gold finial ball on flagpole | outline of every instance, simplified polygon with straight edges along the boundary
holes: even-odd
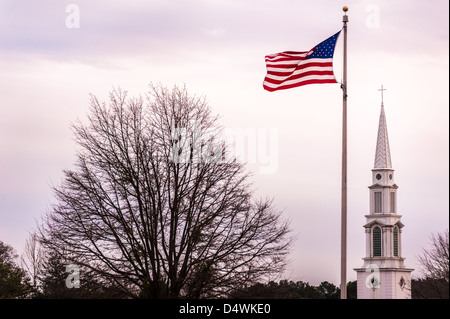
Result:
[[[348,10],[348,7],[346,6],[345,6],[341,9],[345,12],[349,11]]]

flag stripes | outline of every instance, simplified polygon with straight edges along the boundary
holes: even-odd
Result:
[[[333,71],[333,57],[335,44],[340,31],[309,51],[298,52],[294,51],[287,51],[279,53],[267,55],[265,58],[267,73],[263,84],[264,90],[273,91],[291,88],[309,84],[326,83],[337,83]]]

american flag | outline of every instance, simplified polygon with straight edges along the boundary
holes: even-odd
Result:
[[[308,84],[325,83],[337,83],[333,73],[333,57],[335,45],[340,31],[319,44],[309,51],[298,52],[296,51],[287,51],[265,56],[267,74],[264,80],[263,87],[268,91],[273,91],[292,88]]]

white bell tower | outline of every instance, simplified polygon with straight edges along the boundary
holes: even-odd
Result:
[[[357,299],[411,299],[411,273],[413,269],[405,267],[402,255],[402,242],[401,237],[403,226],[397,210],[397,191],[398,187],[394,182],[394,171],[392,167],[391,158],[383,100],[383,87],[381,87],[382,99],[375,156],[374,168],[372,170],[372,184],[369,188],[370,192],[370,208],[369,213],[366,217],[365,231],[366,237],[366,256],[362,268],[356,268],[357,276]]]

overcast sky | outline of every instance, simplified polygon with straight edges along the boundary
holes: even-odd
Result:
[[[84,120],[88,110],[89,92],[104,100],[113,87],[121,87],[133,95],[146,94],[150,82],[160,82],[166,86],[185,85],[192,95],[205,95],[214,113],[221,115],[220,124],[227,128],[255,130],[268,141],[269,160],[259,156],[247,166],[254,174],[255,196],[273,197],[275,206],[290,220],[293,231],[298,236],[291,254],[291,264],[284,277],[316,284],[326,280],[337,285],[340,280],[340,218],[342,93],[338,84],[313,85],[269,93],[262,88],[265,71],[264,55],[288,50],[307,51],[342,28],[342,5],[349,6],[348,48],[348,280],[357,279],[353,268],[362,267],[365,250],[364,216],[369,211],[369,189],[374,158],[381,98],[379,88],[385,86],[384,100],[395,179],[398,188],[398,210],[404,224],[402,243],[406,266],[417,268],[417,257],[422,247],[428,247],[430,234],[448,229],[449,217],[449,0],[419,1],[383,1],[217,0],[37,1],[0,0],[0,240],[11,245],[20,253],[30,232],[48,209],[53,196],[49,185],[61,183],[63,169],[71,168],[75,158],[75,150],[69,125],[78,119]],[[337,43],[334,62],[337,80],[342,78],[342,36]]]

